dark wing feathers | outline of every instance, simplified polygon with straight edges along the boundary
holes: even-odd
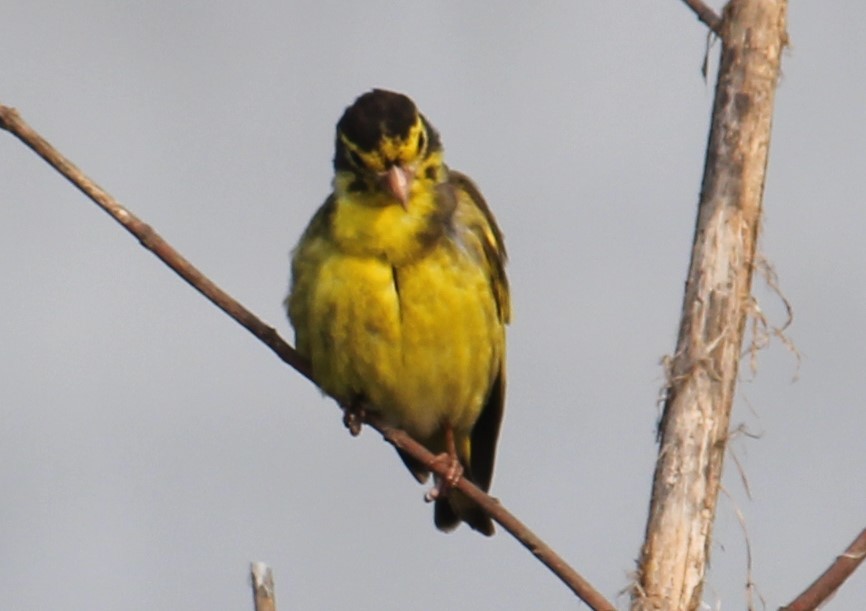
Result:
[[[484,222],[470,222],[469,227],[479,237],[487,263],[490,276],[491,288],[495,297],[502,322],[506,324],[510,322],[511,313],[508,281],[505,272],[507,257],[503,236],[493,215],[476,185],[465,175],[452,169],[449,173],[449,183],[457,189],[466,193],[481,214]]]

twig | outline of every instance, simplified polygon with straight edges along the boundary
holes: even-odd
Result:
[[[13,134],[40,156],[140,241],[144,247],[152,252],[187,282],[268,346],[285,362],[314,383],[308,362],[277,334],[276,330],[263,322],[204,275],[157,234],[152,228],[126,209],[116,200],[97,185],[27,124],[15,109],[0,105],[0,127]],[[592,609],[599,611],[613,611],[614,607],[546,544],[494,499],[465,479],[461,479],[456,487],[489,513],[491,517],[516,538]],[[394,429],[368,412],[367,422],[383,434],[386,440],[423,463],[431,470],[444,477],[448,477],[447,466],[434,462],[432,453],[401,430]]]
[[[715,11],[700,0],[682,0],[696,14],[697,18],[711,29],[716,35],[721,35],[721,29],[722,19]]]
[[[276,611],[275,593],[275,589],[272,570],[269,566],[262,562],[253,562],[250,566],[250,570],[254,600],[254,611]]]
[[[23,120],[14,108],[0,105],[0,127],[13,134],[65,177],[75,186],[139,240],[144,247],[152,252],[194,288],[272,349],[280,358],[313,382],[309,365],[291,346],[281,339],[274,328],[267,325],[219,287],[159,236],[155,230],[126,209],[115,199],[84,174],[81,170],[65,157]]]
[[[465,478],[461,478],[455,486],[488,513],[493,519],[510,533],[558,577],[580,598],[593,610],[613,611],[614,607],[552,549],[525,525],[501,505],[498,500],[485,493]],[[379,431],[388,442],[423,462],[427,468],[434,471],[441,476],[447,476],[447,467],[436,461],[433,454],[403,431],[389,426],[377,419],[371,419],[368,413],[368,423]]]
[[[866,558],[866,529],[864,529],[848,547],[842,555],[838,556],[831,566],[792,602],[788,605],[780,608],[780,611],[810,611],[816,609],[830,597]]]

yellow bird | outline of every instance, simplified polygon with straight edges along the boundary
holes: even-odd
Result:
[[[373,410],[449,462],[449,477],[437,482],[428,497],[435,501],[434,518],[438,529],[452,531],[462,520],[484,535],[494,534],[493,522],[484,512],[452,486],[462,474],[485,491],[490,488],[498,436],[504,408],[505,372],[505,327],[510,317],[509,289],[504,269],[506,256],[502,235],[488,206],[471,179],[445,166],[439,134],[406,95],[377,89],[360,96],[345,112],[337,125],[333,191],[312,219],[293,252],[291,289],[286,304],[299,352],[311,362],[313,376],[322,390],[342,403]],[[430,474],[424,466],[401,453],[405,464],[422,484]]]

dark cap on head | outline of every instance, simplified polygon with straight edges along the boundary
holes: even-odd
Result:
[[[417,108],[410,98],[402,94],[380,89],[375,89],[360,96],[344,113],[337,126],[338,131],[345,135],[348,139],[362,150],[371,151],[375,149],[383,135],[390,136],[407,136],[411,127],[416,123],[418,115]]]

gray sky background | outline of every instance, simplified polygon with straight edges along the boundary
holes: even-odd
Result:
[[[27,121],[234,296],[291,338],[280,304],[287,288],[288,252],[329,189],[334,123],[354,97],[375,85],[407,92],[441,131],[449,163],[476,178],[506,232],[515,315],[509,338],[509,397],[493,492],[611,599],[627,585],[642,538],[656,447],[654,437],[662,357],[673,349],[691,240],[714,82],[700,78],[706,31],[681,2],[398,3],[394,2],[49,2],[6,1],[0,34],[0,102],[18,107]],[[572,595],[504,532],[488,541],[465,528],[447,537],[436,531],[419,487],[375,432],[351,439],[334,405],[172,273],[18,141],[2,133],[0,144],[0,481],[0,606],[4,609],[252,609],[246,574],[250,560],[265,560],[275,568],[280,609],[574,609]],[[784,57],[766,192],[762,252],[773,265],[797,318],[788,333],[802,354],[802,365],[777,341],[761,354],[757,376],[744,371],[733,420],[762,438],[738,437],[731,445],[749,478],[751,501],[729,457],[705,596],[707,608],[744,609],[745,545],[735,512],[742,510],[752,546],[753,578],[770,609],[786,602],[818,575],[864,526],[866,285],[866,206],[866,62],[861,33],[866,4],[802,0],[790,6],[791,48]],[[848,583],[828,609],[862,609],[866,570]],[[757,279],[755,295],[774,324],[785,320],[781,302]]]

